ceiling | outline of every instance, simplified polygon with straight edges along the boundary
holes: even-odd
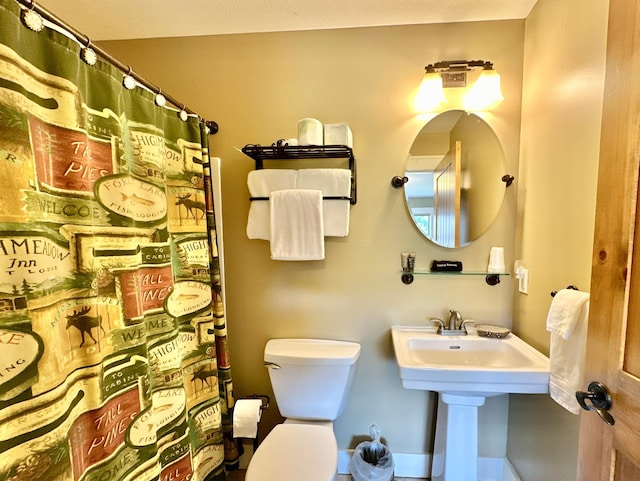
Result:
[[[38,0],[37,4],[43,7],[77,30],[95,41],[104,40],[187,36],[359,27],[515,19],[526,18],[537,0],[176,0]]]

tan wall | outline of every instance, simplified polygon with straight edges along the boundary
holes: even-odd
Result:
[[[526,21],[522,128],[518,200],[517,257],[523,260],[530,270],[529,294],[514,294],[514,329],[520,336],[545,353],[549,352],[549,336],[545,329],[546,315],[551,301],[550,292],[572,284],[589,291],[594,223],[603,84],[608,1],[540,0]],[[509,420],[509,458],[525,481],[574,480],[576,475],[578,435],[578,417],[570,414],[545,396],[511,396]]]
[[[485,269],[491,245],[504,245],[509,264],[513,258],[516,198],[516,189],[509,189],[500,217],[487,234],[471,246],[453,252],[434,245],[422,238],[407,214],[403,193],[390,187],[391,177],[401,174],[413,139],[428,119],[414,115],[412,103],[427,62],[460,58],[492,60],[502,77],[505,100],[492,114],[482,115],[495,130],[504,147],[509,172],[517,172],[518,164],[524,21],[488,22],[147,40],[103,43],[104,47],[136,71],[205,117],[220,122],[220,132],[212,138],[212,155],[221,156],[228,323],[236,396],[271,392],[266,371],[262,366],[262,351],[267,338],[305,336],[355,340],[362,344],[362,352],[348,406],[334,426],[340,448],[354,447],[359,437],[367,435],[370,423],[378,423],[393,453],[430,453],[433,407],[431,394],[401,388],[388,328],[395,324],[424,324],[427,317],[443,317],[449,308],[459,309],[465,317],[511,326],[513,281],[509,277],[493,288],[486,284],[483,277],[448,278],[421,276],[409,287],[400,282],[400,252],[410,250],[417,252],[417,267],[427,267],[433,259],[462,260],[466,269]],[[254,163],[235,149],[249,143],[272,144],[276,139],[296,136],[297,120],[313,116],[326,123],[348,122],[354,134],[354,150],[358,164],[358,204],[351,209],[351,232],[347,238],[326,240],[326,261],[289,263],[271,261],[267,242],[247,239],[245,231],[249,205],[246,178]],[[484,453],[499,455],[504,446],[499,436],[483,444]],[[273,409],[262,424],[265,431],[278,419]],[[502,430],[496,425],[487,427],[488,435]],[[461,108],[456,100],[446,108]]]

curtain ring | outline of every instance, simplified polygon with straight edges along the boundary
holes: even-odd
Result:
[[[160,88],[159,88],[157,93],[155,97],[155,103],[157,106],[164,107],[166,106],[167,101]]]
[[[122,83],[125,89],[129,90],[133,90],[134,89],[136,85],[136,81],[135,80],[131,74],[132,73],[132,69],[129,65],[128,67],[128,71],[123,77]]]
[[[35,0],[31,0],[31,6],[27,9],[22,9],[20,14],[21,20],[24,26],[35,32],[41,32],[45,27],[44,20],[40,14],[35,10],[36,5]]]
[[[86,46],[82,47],[80,51],[80,56],[83,61],[87,64],[91,66],[96,65],[98,57],[95,51],[91,46],[91,40],[87,38],[87,42]]]
[[[188,119],[188,112],[187,112],[184,104],[183,103],[182,108],[178,114],[179,118],[183,121],[186,122]]]

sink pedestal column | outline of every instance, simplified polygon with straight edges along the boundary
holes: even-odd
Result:
[[[440,393],[437,417],[436,432],[432,470],[432,481],[478,481],[478,407],[484,404],[486,398],[481,395],[477,396],[465,394]]]

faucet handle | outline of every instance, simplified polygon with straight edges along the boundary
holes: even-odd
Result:
[[[444,330],[445,328],[444,322],[441,319],[437,318],[430,318],[429,321],[433,324],[439,326],[438,330]]]
[[[466,331],[466,326],[469,324],[475,324],[475,322],[474,320],[466,319],[464,320],[463,320],[460,326],[460,329]]]

